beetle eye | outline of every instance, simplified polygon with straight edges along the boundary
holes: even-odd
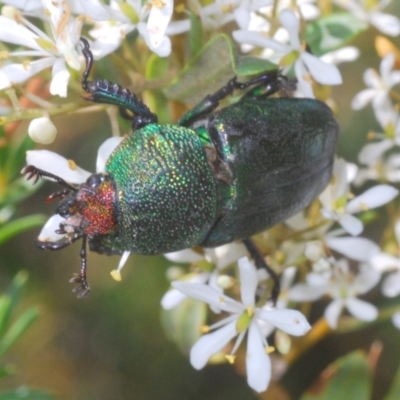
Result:
[[[94,187],[96,187],[100,185],[104,180],[104,176],[101,174],[93,174],[88,178],[86,182],[89,186]]]

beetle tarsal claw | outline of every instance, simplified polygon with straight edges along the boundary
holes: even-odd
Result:
[[[75,287],[72,291],[74,293],[78,293],[77,298],[82,298],[87,297],[90,291],[90,288],[86,279],[81,276],[77,273],[74,273],[72,278],[69,281],[69,283],[78,283],[79,285]]]

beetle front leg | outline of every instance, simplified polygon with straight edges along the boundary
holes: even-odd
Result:
[[[90,287],[87,280],[87,254],[86,247],[87,237],[83,236],[82,246],[80,251],[81,263],[81,268],[80,273],[74,273],[72,278],[70,279],[69,283],[77,283],[80,285],[73,289],[73,293],[78,293],[78,298],[83,298],[88,295],[90,291]]]
[[[278,276],[274,270],[266,263],[264,258],[254,243],[253,239],[248,238],[243,240],[243,242],[249,252],[255,263],[257,269],[265,269],[273,280],[273,287],[271,293],[271,300],[275,306],[280,292],[280,281]]]
[[[84,90],[90,94],[84,98],[97,103],[101,103],[115,105],[123,109],[130,110],[134,115],[132,118],[132,127],[134,131],[150,123],[157,123],[157,116],[133,93],[121,86],[102,79],[97,79],[93,81],[88,81],[88,77],[90,73],[93,63],[93,55],[90,49],[89,43],[86,39],[81,37],[81,42],[83,46],[82,52],[85,58],[86,63],[86,67],[81,79],[81,83]]]

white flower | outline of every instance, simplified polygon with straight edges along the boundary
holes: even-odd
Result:
[[[392,87],[399,83],[400,83],[400,71],[393,71],[393,69],[395,58],[393,53],[388,53],[382,60],[380,66],[380,77],[374,69],[370,68],[364,72],[364,81],[368,89],[364,89],[355,96],[352,101],[352,108],[358,110],[366,106],[371,102],[377,119],[383,127],[386,127],[389,122],[391,122],[392,104],[389,94]]]
[[[228,297],[215,290],[207,285],[194,283],[172,282],[173,286],[188,296],[220,308],[231,315],[208,328],[211,330],[220,328],[214,332],[205,335],[198,340],[191,350],[190,359],[192,366],[197,369],[203,368],[211,356],[219,352],[236,336],[238,337],[231,353],[227,358],[233,362],[234,354],[248,331],[246,360],[247,378],[249,386],[258,392],[266,391],[271,375],[271,364],[267,352],[268,344],[260,329],[260,321],[269,323],[290,334],[298,336],[306,333],[311,328],[304,316],[296,310],[286,310],[263,309],[255,306],[255,296],[258,283],[257,270],[245,256],[238,261],[240,275],[241,289],[241,302]]]
[[[377,271],[382,272],[390,272],[384,279],[382,285],[382,292],[384,296],[389,297],[394,297],[400,295],[400,257],[396,256],[386,253],[379,253],[371,259],[370,263]],[[400,246],[400,221],[397,221],[394,227],[394,230],[398,246]]]
[[[358,18],[361,20],[369,23],[385,34],[393,36],[396,36],[400,34],[400,20],[395,16],[381,12],[381,10],[387,6],[391,2],[387,0],[377,0],[373,1],[365,0],[335,0],[335,3],[353,13]]]
[[[15,57],[26,57],[25,61],[21,63],[12,63],[4,65],[0,70],[0,90],[25,81],[46,68],[52,67],[52,77],[50,88],[50,94],[66,97],[67,93],[67,86],[70,76],[66,63],[72,68],[76,70],[80,69],[79,55],[76,47],[79,41],[82,23],[82,19],[74,18],[65,10],[69,7],[66,2],[55,2],[51,0],[43,0],[43,6],[41,17],[48,25],[50,36],[43,32],[17,12],[14,20],[0,15],[0,41],[28,47],[30,50],[13,51],[8,54],[8,58]],[[27,57],[37,57],[35,61],[29,61]]]
[[[198,271],[184,276],[180,279],[187,282],[206,283],[222,293],[222,290],[218,284],[218,278],[222,270],[226,268],[230,264],[236,261],[248,253],[243,243],[231,243],[211,249],[204,249],[204,254],[203,256],[191,249],[187,249],[171,253],[163,254],[167,259],[174,262],[183,263],[199,263],[203,260],[215,265],[215,269],[211,271]],[[167,310],[177,306],[188,297],[181,292],[173,288],[166,292],[161,301],[162,307]],[[217,313],[221,311],[217,307],[212,310]]]
[[[288,71],[293,64],[300,90],[305,97],[314,97],[311,84],[311,77],[321,84],[330,85],[342,84],[342,79],[339,71],[336,66],[324,62],[315,56],[306,51],[298,36],[299,32],[299,20],[293,11],[286,9],[280,12],[280,20],[281,24],[287,31],[289,35],[289,44],[282,44],[276,40],[264,37],[261,33],[244,30],[240,30],[233,32],[234,39],[240,43],[249,44],[260,47],[270,48],[275,51],[274,56],[279,62],[280,66],[284,67],[284,71]]]
[[[319,197],[323,207],[321,211],[324,217],[338,222],[346,231],[352,235],[357,235],[361,233],[363,229],[362,222],[352,215],[359,212],[378,207],[389,202],[398,195],[398,190],[388,185],[377,185],[365,191],[365,192],[349,201],[348,200],[350,195],[348,177],[348,169],[345,160],[339,159],[335,161],[333,174],[334,178],[331,182]]]
[[[313,273],[308,274],[306,278],[306,283],[300,283],[293,286],[289,291],[289,299],[296,301],[314,301],[325,295],[329,296],[333,299],[326,309],[324,314],[328,324],[333,329],[337,328],[338,319],[344,307],[357,319],[364,321],[372,321],[377,318],[378,313],[377,308],[373,305],[357,298],[358,295],[364,294],[376,286],[380,279],[380,273],[374,269],[365,265],[361,266],[360,271],[356,276],[350,273],[347,261],[344,259],[337,261],[331,258],[332,268],[332,274],[329,276]]]
[[[171,21],[174,7],[174,0],[155,0],[150,3],[151,7],[149,9],[149,3],[132,0],[128,0],[124,3],[115,0],[110,2],[110,6],[108,9],[110,16],[107,20],[96,20],[94,27],[89,33],[96,40],[91,46],[93,53],[96,58],[102,57],[114,51],[120,44],[127,34],[137,29],[150,49],[155,53],[161,57],[167,57],[171,52],[171,42],[168,35],[180,34],[189,30],[190,26],[189,20]]]

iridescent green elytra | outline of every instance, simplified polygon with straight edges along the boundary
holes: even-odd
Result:
[[[90,291],[86,276],[86,241],[92,251],[109,254],[121,254],[125,252],[152,254],[171,252],[197,245],[214,247],[237,240],[243,240],[257,264],[269,269],[247,238],[285,220],[309,204],[324,188],[330,180],[338,133],[338,126],[329,108],[323,103],[314,99],[270,98],[272,94],[290,89],[290,82],[277,71],[270,71],[248,82],[242,83],[233,78],[217,92],[207,97],[174,124],[158,124],[157,117],[131,92],[105,80],[87,81],[93,59],[87,41],[82,38],[83,51],[87,64],[82,80],[82,86],[89,93],[88,100],[116,105],[133,113],[132,130],[109,157],[105,173],[91,175],[85,184],[75,187],[52,174],[29,165],[25,171],[29,178],[36,175],[50,177],[68,189],[56,193],[50,197],[62,197],[55,213],[63,217],[58,233],[65,234],[65,239],[57,242],[36,241],[39,248],[58,250],[82,237],[81,272],[72,281],[80,284],[77,289],[83,297]],[[248,89],[237,103],[216,111],[220,101],[236,90]],[[275,300],[280,288],[272,270],[268,270],[275,280],[275,291],[272,295]]]

